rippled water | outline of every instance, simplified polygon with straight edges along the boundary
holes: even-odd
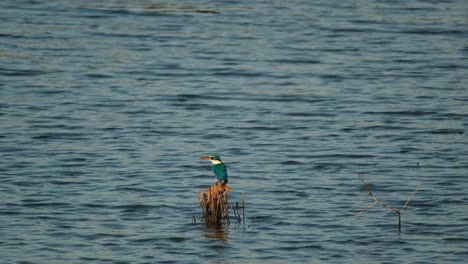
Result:
[[[464,0],[444,1],[175,1],[5,1],[0,1],[0,255],[1,263],[151,263],[159,262],[258,263],[460,263],[468,257],[468,43],[468,6]],[[246,192],[246,224],[217,228],[192,223],[192,216],[201,217],[196,191],[213,183],[209,164],[198,160],[199,155],[221,154],[230,171],[231,200],[237,201]],[[402,214],[402,230],[398,233],[396,216],[384,208],[374,207],[353,221],[357,212],[373,202],[359,182],[358,172],[371,184],[378,199],[399,208],[418,184],[423,184]]]

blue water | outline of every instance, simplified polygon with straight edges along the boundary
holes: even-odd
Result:
[[[0,263],[449,263],[462,262],[468,258],[468,6],[465,0],[441,1],[326,1],[116,1],[0,1]],[[219,153],[229,168],[232,201],[240,201],[243,192],[246,198],[246,224],[215,228],[191,221],[202,216],[196,193],[213,183],[209,162],[198,160],[199,156]],[[397,230],[397,216],[384,208],[375,206],[354,220],[356,213],[373,202],[360,182],[357,173],[364,176],[379,199],[399,209],[419,184],[423,184],[402,213],[401,233]]]

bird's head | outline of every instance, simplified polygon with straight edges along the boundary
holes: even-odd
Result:
[[[209,156],[204,156],[199,158],[202,160],[207,160],[211,161],[211,162],[213,165],[222,163],[221,159],[219,155],[211,155]]]

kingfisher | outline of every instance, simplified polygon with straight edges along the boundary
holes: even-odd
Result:
[[[226,165],[222,162],[220,156],[216,155],[212,155],[208,156],[204,156],[199,158],[202,160],[207,160],[211,161],[212,165],[212,170],[214,175],[216,179],[216,184],[221,183],[219,184],[226,185],[228,182],[228,177]]]

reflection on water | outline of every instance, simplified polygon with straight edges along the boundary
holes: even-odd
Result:
[[[207,225],[207,226],[203,233],[203,236],[208,238],[217,240],[223,242],[227,242],[229,238],[229,229],[226,227],[219,225]]]

